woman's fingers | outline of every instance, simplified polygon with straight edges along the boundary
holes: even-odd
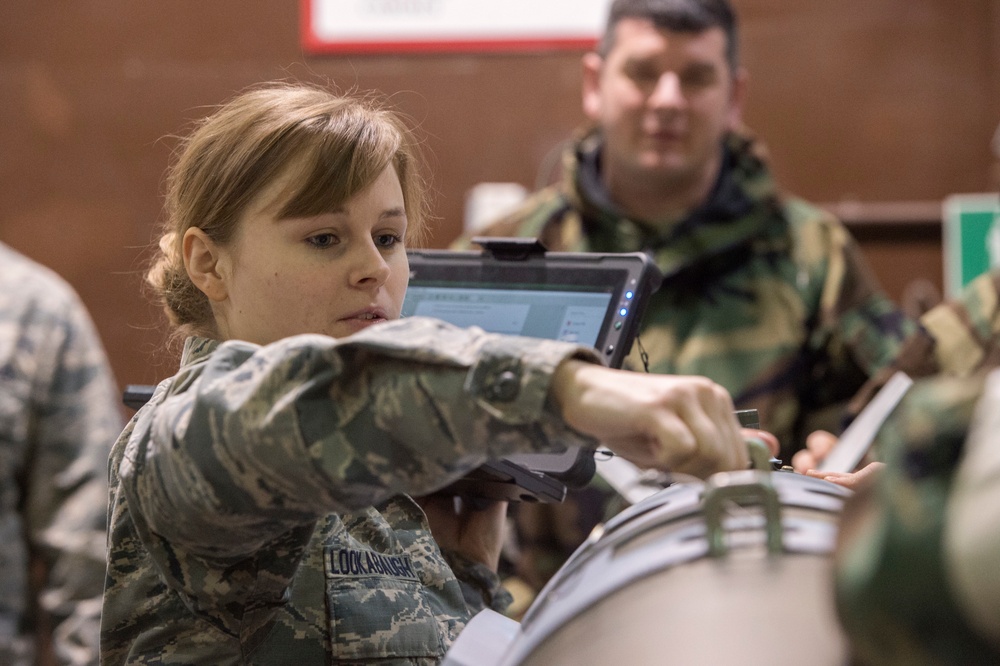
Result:
[[[748,450],[742,435],[731,398],[719,385],[712,383],[696,387],[694,399],[679,406],[679,413],[694,435],[698,454],[692,459],[691,463],[675,470],[703,477],[718,471],[745,468],[748,464]]]
[[[704,477],[716,471],[746,467],[748,456],[729,395],[717,385],[701,378],[676,378],[687,380],[668,387],[648,409],[648,420],[643,422],[645,445],[654,449],[649,455],[648,465],[662,470],[686,473]]]
[[[748,459],[747,447],[741,436],[731,397],[721,386],[703,377],[654,375],[615,370],[568,360],[558,369],[553,382],[554,397],[567,423],[579,431],[594,437],[622,456],[640,466],[696,474],[704,477],[715,471],[746,467]]]

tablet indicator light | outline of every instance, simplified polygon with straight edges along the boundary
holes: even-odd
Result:
[[[626,308],[621,308],[619,312],[619,314],[623,317],[627,316],[628,312],[628,309]]]

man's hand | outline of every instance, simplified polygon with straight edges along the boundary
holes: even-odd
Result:
[[[838,440],[836,436],[826,431],[815,431],[808,436],[806,442],[806,448],[795,453],[792,459],[792,466],[795,471],[812,477],[824,479],[854,490],[871,479],[884,465],[878,462],[870,462],[852,473],[834,472],[824,472],[817,469],[820,464],[833,449]]]

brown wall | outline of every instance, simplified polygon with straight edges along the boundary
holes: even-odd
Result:
[[[173,143],[169,137],[238,89],[261,80],[288,77],[382,91],[419,124],[430,157],[439,225],[431,245],[444,246],[460,230],[465,191],[480,181],[516,181],[532,187],[540,177],[540,164],[580,120],[578,52],[509,55],[305,56],[300,47],[298,6],[294,3],[233,0],[150,2],[73,1],[0,3],[0,239],[58,270],[79,290],[98,323],[121,383],[151,382],[172,372],[173,357],[163,354],[164,323],[139,294],[144,251],[160,213],[162,177]],[[819,202],[854,202],[855,229],[891,293],[898,298],[914,276],[927,276],[938,288],[942,279],[936,219],[866,226],[868,202],[913,201],[934,203],[951,192],[980,191],[988,186],[991,161],[987,143],[1000,118],[1000,4],[994,0],[734,0],[743,20],[745,61],[752,74],[747,122],[769,141],[778,174],[788,189]]]

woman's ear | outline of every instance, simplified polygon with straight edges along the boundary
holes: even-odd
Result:
[[[201,228],[191,227],[185,233],[183,239],[183,255],[185,267],[189,277],[194,285],[212,301],[219,302],[223,301],[228,297],[228,293],[223,266],[224,260],[218,246]]]

